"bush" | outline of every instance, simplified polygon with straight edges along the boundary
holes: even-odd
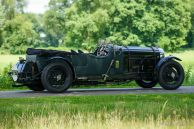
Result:
[[[8,73],[11,69],[12,65],[11,64],[6,67],[1,71],[0,72],[0,89],[11,89],[12,87],[13,82],[9,76]]]
[[[194,79],[192,78],[194,78],[192,70],[192,66],[190,66],[186,69],[185,74],[185,78],[184,85],[189,85],[190,86],[194,84]]]

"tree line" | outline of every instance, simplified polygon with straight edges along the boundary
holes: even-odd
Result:
[[[124,45],[157,46],[161,47],[168,51],[173,51],[181,47],[192,47],[194,43],[194,10],[192,6],[194,2],[191,0],[117,0],[50,0],[48,10],[43,14],[38,14],[26,13],[24,10],[27,4],[27,0],[0,0],[0,48],[13,54],[21,54],[25,52],[26,48],[31,47],[37,48],[38,47],[46,47],[50,46],[57,47],[70,47],[81,48],[91,50],[97,45],[100,40],[104,40],[115,44]]]

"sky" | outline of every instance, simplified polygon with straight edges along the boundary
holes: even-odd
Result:
[[[33,13],[40,14],[44,13],[47,9],[49,1],[50,0],[26,0],[28,4],[26,9],[24,10],[27,12]]]

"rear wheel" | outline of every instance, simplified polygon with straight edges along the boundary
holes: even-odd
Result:
[[[158,82],[156,81],[150,81],[140,80],[136,80],[136,82],[140,87],[145,88],[152,88],[156,86]]]
[[[51,63],[47,66],[44,69],[41,76],[41,80],[43,85],[49,92],[58,93],[66,91],[70,86],[72,84],[73,78],[73,74],[71,69],[69,65],[65,62],[54,62],[52,63]]]
[[[38,81],[39,82],[35,82],[28,84],[27,83],[27,87],[31,90],[36,91],[43,91],[45,89],[42,84],[42,83]]]
[[[177,62],[175,61],[169,61],[165,63],[161,66],[161,67],[159,71],[158,80],[159,78],[159,83],[161,86],[162,87],[167,90],[174,90],[179,88],[182,84],[184,80],[184,78],[185,76],[183,67]]]

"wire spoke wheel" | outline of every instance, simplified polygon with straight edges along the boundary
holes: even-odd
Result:
[[[179,78],[180,73],[179,69],[178,69],[172,65],[170,66],[169,66],[164,69],[164,73],[162,75],[164,79],[164,81],[168,84],[172,84],[170,85],[175,84],[176,84]]]
[[[51,68],[48,72],[47,78],[48,78],[49,83],[52,87],[59,88],[64,85],[65,82],[67,78],[66,77],[66,73],[62,68],[56,67]]]
[[[162,65],[161,69],[160,67],[159,76],[159,82],[161,86],[165,89],[170,90],[174,90],[180,87],[182,84],[184,80],[184,71],[182,67],[178,62],[173,61],[169,61]]]
[[[42,83],[45,88],[46,89],[50,92],[56,93],[60,93],[65,91],[71,86],[73,79],[73,73],[70,66],[66,62],[62,61],[60,62],[55,62],[51,63],[47,66],[45,68],[42,73],[41,78]]]

